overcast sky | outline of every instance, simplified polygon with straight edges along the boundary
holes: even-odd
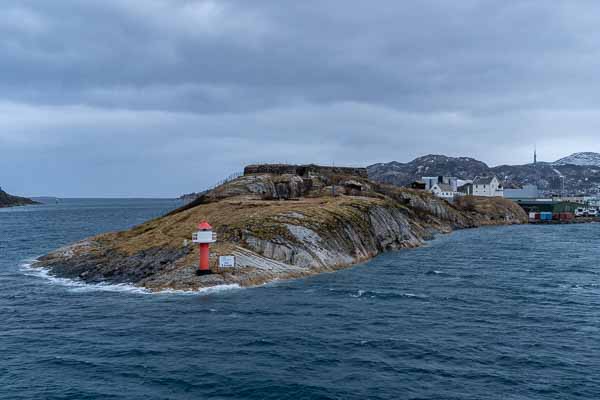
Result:
[[[530,162],[536,142],[540,159],[551,161],[577,151],[600,151],[600,24],[600,1],[379,0],[375,2],[339,0],[3,0],[0,16],[0,185],[9,192],[25,195],[90,196],[173,196],[201,189],[252,162],[280,162],[364,165],[395,160],[404,162],[428,153],[475,157],[491,165]]]

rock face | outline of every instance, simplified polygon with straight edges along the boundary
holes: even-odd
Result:
[[[600,193],[600,166],[596,165],[597,160],[600,164],[600,156],[595,153],[579,153],[553,163],[537,162],[537,164],[489,166],[482,162],[471,158],[461,157],[450,157],[439,155],[430,155],[418,158],[408,163],[395,162],[376,164],[367,167],[370,179],[379,182],[401,186],[405,186],[417,180],[421,180],[423,176],[454,176],[464,179],[473,179],[477,176],[484,176],[495,175],[507,185],[517,185],[536,184],[544,193],[560,193],[563,189],[563,181],[566,192],[573,195],[581,193],[592,195]]]
[[[40,204],[32,200],[27,198],[9,195],[9,194],[0,189],[0,208],[6,207],[19,206],[38,204]]]
[[[213,189],[197,193],[184,194],[180,198],[188,204],[193,203],[192,206],[204,203],[207,199],[224,198],[244,194],[262,194],[263,199],[286,199],[302,197],[314,188],[328,186],[335,190],[334,186],[339,184],[341,180],[349,180],[353,177],[359,180],[368,180],[368,173],[366,168],[337,167],[320,166],[312,164],[304,165],[274,164],[256,164],[245,167],[243,174],[234,174]],[[242,176],[248,178],[243,180],[235,179]],[[269,177],[265,182],[264,176]]]
[[[100,235],[56,251],[40,259],[36,266],[49,268],[53,274],[93,282],[133,283],[155,291],[169,288],[187,290],[222,284],[256,285],[275,279],[295,278],[346,267],[369,259],[382,252],[419,246],[436,233],[485,225],[523,223],[527,221],[527,216],[515,203],[502,199],[470,198],[463,203],[452,205],[427,193],[378,184],[355,175],[310,175],[249,173],[206,194],[192,204],[127,231]],[[189,239],[197,223],[205,218],[215,227],[219,240],[211,249],[211,265],[216,274],[200,277],[194,274],[198,261],[198,251]],[[218,255],[236,255],[237,269],[218,271]]]

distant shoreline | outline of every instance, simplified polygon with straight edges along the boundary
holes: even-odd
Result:
[[[600,217],[579,217],[569,220],[530,220],[529,223],[531,225],[558,225],[567,224],[565,225],[574,224],[597,223],[600,223]]]

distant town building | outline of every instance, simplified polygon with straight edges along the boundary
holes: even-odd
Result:
[[[462,194],[465,195],[473,195],[473,183],[466,183],[458,187],[457,191]]]
[[[459,181],[456,177],[444,176],[437,176],[435,177],[423,177],[422,180],[426,186],[426,190],[431,190],[435,184],[444,184],[450,186],[455,193],[458,187],[458,181]]]
[[[586,196],[574,196],[566,197],[562,196],[564,197],[559,197],[554,199],[559,199],[562,201],[575,203],[582,204],[582,205],[587,204],[594,200],[594,198]]]
[[[436,183],[430,190],[435,196],[451,201],[457,196],[459,196],[462,194],[453,189],[452,185],[441,183]]]
[[[539,191],[537,186],[529,184],[530,185],[525,185],[521,188],[504,188],[503,192],[505,198],[514,199],[535,199],[539,197]]]
[[[412,182],[409,186],[411,189],[422,190],[426,190],[427,188],[426,183],[418,181],[414,181],[416,182]]]
[[[455,192],[457,191],[458,187],[458,179],[455,177],[442,177],[442,183],[445,184],[449,185],[453,190]]]
[[[503,197],[503,188],[500,182],[496,176],[489,177],[477,177],[473,182],[473,196],[494,197]]]
[[[566,201],[555,200],[549,199],[516,199],[515,202],[521,206],[527,213],[545,212],[558,213],[563,213],[565,212],[574,213],[579,206],[580,208],[580,204]]]
[[[590,206],[596,207],[600,207],[600,198],[596,197],[589,197],[589,199],[587,203]]]
[[[431,190],[434,185],[441,182],[439,182],[439,177],[437,176],[434,177],[423,177],[422,180],[425,184],[426,186],[426,190]]]

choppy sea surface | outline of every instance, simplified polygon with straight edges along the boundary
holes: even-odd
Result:
[[[130,286],[88,285],[46,276],[27,267],[30,260],[62,245],[99,233],[131,227],[177,206],[170,200],[67,200],[57,204],[0,210],[0,399],[600,399],[600,225],[526,226],[477,229],[441,236],[422,248],[386,254],[362,265],[335,273],[244,289],[229,287],[192,294],[171,293],[151,294]]]

